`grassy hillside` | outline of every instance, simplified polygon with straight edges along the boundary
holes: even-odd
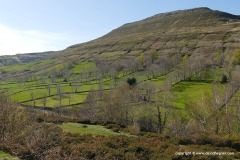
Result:
[[[17,150],[20,145],[19,152],[21,156],[43,157],[47,156],[61,159],[57,153],[63,152],[62,157],[76,157],[80,154],[83,158],[90,159],[96,156],[116,159],[139,159],[143,156],[148,159],[174,157],[173,154],[177,151],[186,151],[190,149],[203,151],[212,150],[239,152],[239,144],[238,135],[240,131],[240,107],[239,94],[240,82],[239,78],[240,68],[239,48],[240,40],[240,17],[235,15],[205,8],[198,8],[159,14],[137,22],[126,24],[95,40],[85,43],[71,46],[62,51],[51,53],[51,57],[37,58],[39,60],[26,63],[20,63],[13,65],[0,65],[0,100],[9,103],[5,98],[10,97],[15,103],[10,102],[10,107],[2,105],[7,110],[18,104],[25,107],[20,113],[27,117],[21,124],[24,128],[18,128],[14,123],[17,110],[6,112],[0,111],[4,115],[9,116],[9,131],[15,127],[17,132],[22,131],[20,135],[13,135],[9,132],[9,139],[15,137],[19,145],[5,143],[5,148]],[[33,132],[43,139],[33,138]],[[154,132],[159,134],[149,136],[147,132]],[[103,149],[96,147],[99,141]],[[176,159],[184,159],[184,156],[176,156]],[[46,146],[52,146],[45,152]],[[0,151],[0,157],[6,155]],[[206,135],[213,135],[209,140]],[[215,157],[223,159],[227,156]],[[129,134],[134,135],[132,140]],[[234,158],[239,158],[237,153]],[[230,141],[227,137],[233,137]],[[32,141],[26,141],[27,137]],[[28,57],[33,55],[23,55]],[[22,120],[22,116],[17,118]],[[116,150],[120,148],[120,153]]]
[[[230,77],[229,66],[233,58],[234,52],[238,49],[239,39],[239,26],[240,20],[239,16],[233,15],[219,11],[215,11],[208,8],[197,8],[188,10],[170,12],[156,15],[140,21],[126,24],[121,27],[98,39],[87,43],[71,46],[65,50],[53,53],[45,53],[53,55],[51,59],[43,60],[27,63],[5,66],[1,66],[0,71],[0,78],[3,80],[0,85],[0,91],[12,97],[12,99],[25,105],[51,108],[80,106],[85,101],[88,94],[91,90],[113,90],[120,84],[130,78],[135,77],[139,86],[145,82],[155,82],[160,90],[171,81],[172,88],[170,93],[175,95],[175,100],[171,103],[172,107],[179,108],[183,108],[189,99],[197,99],[205,92],[211,90],[211,83],[217,79],[220,80],[224,74]],[[40,54],[27,54],[21,56],[37,56]],[[189,83],[189,78],[193,80]],[[181,82],[183,79],[188,81]]]
[[[224,12],[216,11],[206,8],[200,8],[198,9],[186,10],[160,14],[154,16],[137,22],[126,24],[121,27],[114,30],[108,34],[96,40],[87,43],[71,46],[62,52],[62,55],[66,55],[86,59],[92,59],[99,56],[112,61],[121,58],[133,58],[142,54],[146,54],[152,51],[156,51],[159,55],[168,57],[172,56],[188,54],[194,56],[202,56],[210,60],[214,53],[219,51],[223,52],[224,58],[225,61],[229,61],[229,58],[239,42],[239,16],[232,15]],[[113,55],[115,56],[108,56]]]
[[[49,51],[49,52],[32,53],[21,54],[17,54],[13,56],[1,56],[0,59],[0,65],[3,66],[8,65],[12,65],[20,63],[26,63],[34,61],[42,60],[47,59],[51,57],[51,54],[55,53],[53,51]]]

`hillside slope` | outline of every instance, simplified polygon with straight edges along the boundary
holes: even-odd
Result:
[[[208,8],[195,8],[197,9],[183,10],[160,14],[148,18],[143,20],[123,25],[104,36],[95,40],[86,43],[74,45],[69,47],[58,54],[69,57],[72,56],[75,58],[91,60],[101,54],[101,58],[108,59],[111,61],[120,57],[125,59],[139,56],[142,53],[146,53],[152,50],[157,52],[163,56],[171,57],[177,54],[183,55],[185,54],[197,56],[201,55],[208,58],[212,58],[214,52],[221,52],[226,62],[230,61],[232,54],[232,52],[238,48],[240,41],[240,16],[233,15],[228,13],[212,10]]]
[[[3,66],[8,65],[13,65],[21,63],[26,63],[36,61],[47,59],[51,56],[50,55],[54,53],[54,51],[50,51],[46,52],[32,53],[30,53],[20,54],[4,56],[0,56],[0,66],[3,65]]]

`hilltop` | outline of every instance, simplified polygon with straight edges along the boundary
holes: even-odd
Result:
[[[120,57],[123,58],[131,58],[150,51],[153,50],[164,56],[168,56],[178,54],[182,55],[189,54],[196,56],[202,55],[209,59],[216,52],[221,51],[227,61],[229,61],[228,56],[236,49],[239,43],[240,20],[240,16],[233,15],[228,13],[212,10],[208,8],[195,8],[197,9],[184,10],[158,14],[140,21],[126,24],[112,31],[104,36],[90,42],[71,46],[61,52],[61,55],[72,56],[77,55],[81,58],[85,58],[89,60],[100,55],[104,58],[109,58],[109,55],[114,55],[113,57],[117,59]],[[110,60],[114,60],[112,57]]]

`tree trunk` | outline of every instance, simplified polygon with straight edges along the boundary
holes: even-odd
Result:
[[[160,108],[161,107],[157,106],[158,113],[157,118],[158,116],[158,133],[162,133],[162,125],[161,127],[162,122],[161,115]]]
[[[219,111],[217,111],[215,121],[215,126],[216,124],[215,128],[216,126],[215,130],[215,134],[219,134]]]

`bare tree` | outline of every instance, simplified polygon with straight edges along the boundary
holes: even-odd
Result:
[[[168,123],[167,127],[168,129],[167,134],[172,137],[175,137],[188,138],[194,133],[197,131],[196,126],[193,120],[192,119],[188,120],[181,112],[174,112],[171,116],[170,121]]]
[[[154,78],[159,75],[159,66],[156,64],[152,64],[147,68],[148,76],[149,74],[148,79],[153,78]]]
[[[224,102],[222,101],[224,101],[223,90],[219,84],[218,83],[214,83],[212,88],[213,102],[213,107],[215,114],[215,134],[219,134],[219,127],[220,115],[221,107]]]
[[[117,122],[122,123],[120,124],[128,125],[129,123],[133,123],[133,108],[135,108],[131,105],[132,99],[131,91],[129,86],[127,83],[123,83],[115,90],[110,91],[106,93],[104,93],[103,98],[103,103],[101,108],[102,108],[103,117],[106,121]]]
[[[191,70],[190,66],[190,62],[189,57],[187,54],[182,58],[182,61],[179,66],[181,71],[182,71],[182,74],[183,78],[182,79],[184,80],[190,76],[190,71],[191,73],[190,68]]]
[[[208,132],[208,126],[210,123],[211,119],[210,119],[212,114],[214,111],[212,107],[211,106],[212,104],[210,103],[211,99],[211,96],[209,92],[207,92],[202,95],[201,99],[200,99],[196,101],[189,101],[186,105],[187,110],[192,119],[198,124],[200,131],[206,132],[207,130]]]
[[[75,76],[73,79],[72,83],[71,84],[72,92],[78,92],[81,84],[79,79],[80,78]]]
[[[141,88],[142,86],[142,90],[143,88],[145,92],[144,98],[145,96],[144,100],[148,102],[152,101],[150,100],[152,99],[156,96],[156,92],[157,93],[159,89],[158,85],[154,82],[150,81],[145,81],[144,83],[143,81]]]
[[[63,99],[62,95],[63,91],[61,86],[59,83],[56,87],[56,89],[59,99],[59,106],[62,106],[62,97]]]
[[[51,94],[51,90],[52,86],[50,84],[46,86],[46,88],[48,92],[48,96],[52,95]]]
[[[42,103],[44,108],[46,108],[47,99],[47,95],[45,94],[44,94],[42,99],[41,100]]]
[[[80,110],[84,110],[84,116],[88,116],[86,117],[92,120],[95,120],[97,118],[98,110],[99,110],[97,101],[98,99],[98,95],[95,91],[91,90],[90,90],[87,96],[85,101],[86,103],[85,107]]]
[[[68,94],[67,99],[68,97],[68,104],[71,105],[72,98],[71,94]]]
[[[41,76],[40,79],[42,84],[46,84],[46,80],[44,76]]]
[[[31,100],[33,101],[33,105],[35,108],[36,104],[35,93],[33,92],[31,92],[30,94]]]
[[[103,96],[103,92],[104,88],[102,80],[101,82],[100,80],[98,84],[99,90],[99,96],[102,101]]]
[[[157,122],[158,126],[158,133],[162,133],[165,127],[166,127],[167,113],[167,112],[169,108],[169,106],[171,102],[172,96],[170,92],[170,88],[171,89],[167,84],[166,86],[162,86],[163,90],[160,94],[160,97],[157,98],[159,99],[158,102],[156,104],[157,112],[158,124]]]
[[[14,141],[17,135],[21,135],[24,128],[26,128],[31,122],[29,118],[29,113],[28,115],[25,109],[20,107],[17,103],[13,102],[8,98],[4,95],[1,94],[0,97],[0,145],[2,145],[4,143],[14,143]]]

